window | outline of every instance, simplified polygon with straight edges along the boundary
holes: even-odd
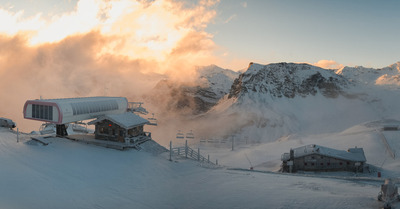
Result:
[[[310,164],[313,166],[316,164],[312,163]]]
[[[35,111],[36,117],[34,118],[39,118],[40,117],[39,110],[39,105],[36,105]]]
[[[49,106],[49,119],[52,120],[53,120],[53,106]]]
[[[342,161],[341,163],[340,161],[339,165],[343,165]]]
[[[32,104],[32,118],[36,118],[36,105],[34,104]]]
[[[121,129],[119,135],[122,136],[124,136],[124,131],[122,130]]]
[[[319,164],[322,166],[325,164],[321,163]]]
[[[49,106],[43,106],[43,111],[44,109],[43,116],[46,120],[47,118],[48,120],[49,114]]]
[[[304,163],[305,166],[307,166],[307,163]]]
[[[53,120],[53,106],[43,105],[32,104],[32,118],[42,119],[49,120]]]
[[[330,162],[328,162],[327,165],[330,166]]]

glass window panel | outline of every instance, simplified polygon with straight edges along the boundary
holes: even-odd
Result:
[[[44,109],[43,114],[43,119],[48,119],[48,106],[46,105],[47,106],[43,106],[43,111]]]
[[[53,120],[53,106],[49,106],[49,119],[52,120]]]
[[[35,115],[36,113],[35,118],[39,118],[40,117],[39,110],[39,105],[36,105],[35,113]]]
[[[36,105],[34,104],[32,104],[32,118],[36,118]]]

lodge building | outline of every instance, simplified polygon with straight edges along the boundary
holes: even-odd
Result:
[[[340,171],[363,172],[366,160],[363,149],[357,147],[348,149],[347,151],[334,149],[313,144],[291,149],[289,153],[285,153],[281,156],[282,164],[282,172],[312,171]]]
[[[128,142],[135,137],[146,136],[146,134],[143,129],[144,129],[144,125],[149,123],[149,121],[137,115],[130,112],[128,112],[121,114],[105,115],[100,117],[95,120],[88,123],[88,125],[95,125],[95,137],[96,139],[116,141],[119,142]]]

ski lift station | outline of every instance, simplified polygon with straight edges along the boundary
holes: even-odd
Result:
[[[88,123],[96,126],[95,134],[96,138],[115,141],[124,142],[131,139],[136,136],[145,135],[143,128],[144,124],[149,124],[149,121],[136,114],[128,108],[129,106],[128,100],[124,97],[88,97],[84,98],[47,99],[33,100],[26,101],[23,111],[24,118],[54,124],[56,125],[56,134],[59,136],[67,136],[66,125],[70,123],[77,123],[80,121],[95,119],[95,120]]]

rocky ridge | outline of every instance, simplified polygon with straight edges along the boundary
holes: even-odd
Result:
[[[304,97],[311,95],[314,96],[319,92],[326,97],[335,98],[339,95],[344,93],[344,90],[350,83],[343,77],[330,70],[323,69],[318,67],[307,64],[283,63],[276,63],[267,65],[251,64],[246,72],[242,73],[233,83],[228,98],[239,97],[244,94],[267,94],[272,97],[279,98],[284,97],[289,98],[293,98],[297,96]]]

